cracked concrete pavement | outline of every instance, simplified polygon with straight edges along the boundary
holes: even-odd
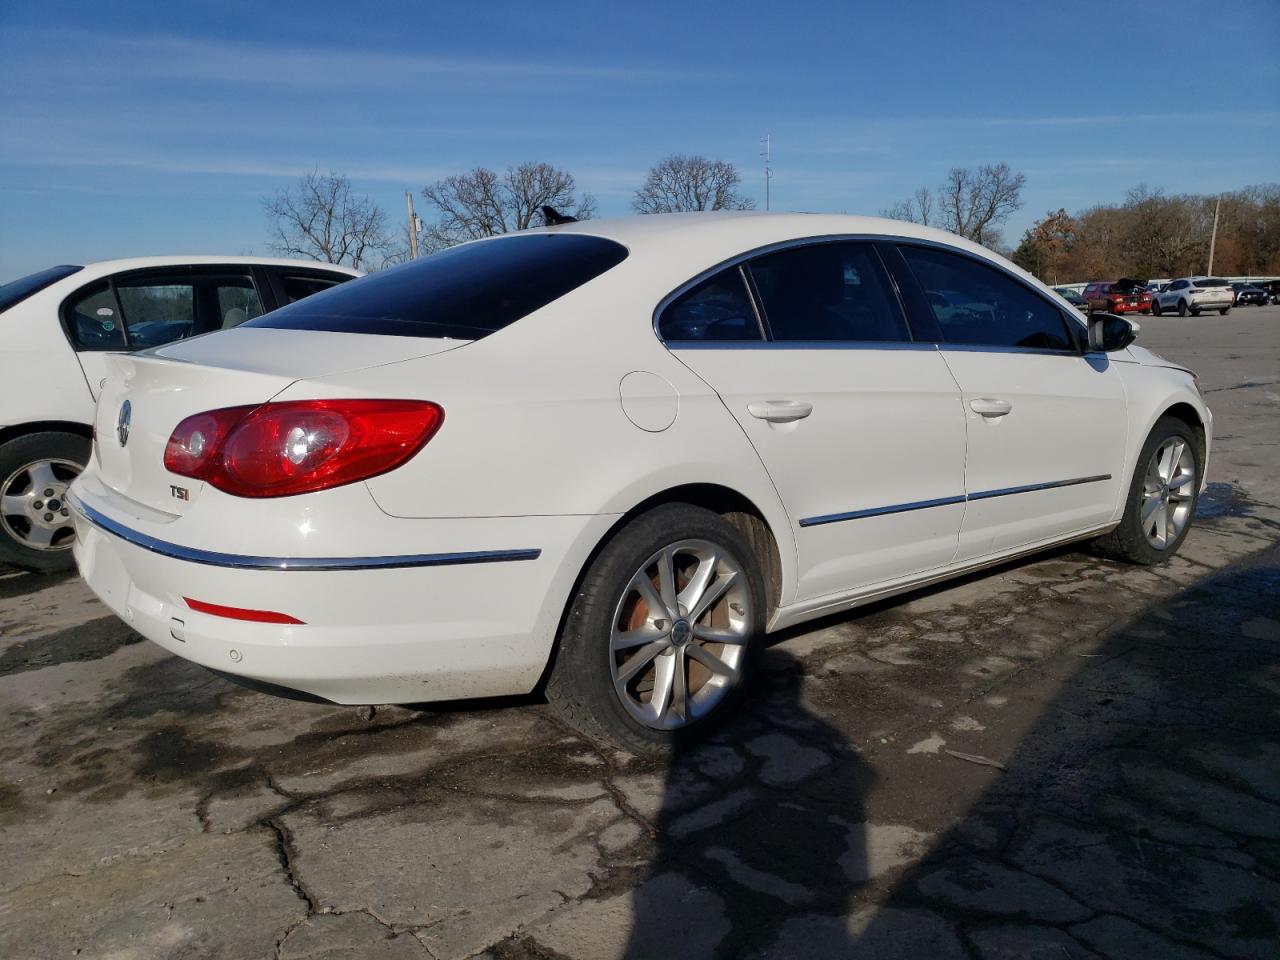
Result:
[[[95,602],[78,580],[0,573],[0,955],[5,957],[556,958],[1081,958],[1276,957],[1280,943],[1280,307],[1237,309],[1228,318],[1143,318],[1142,343],[1197,370],[1218,421],[1210,490],[1181,556],[1161,568],[1135,569],[1067,548],[780,635],[771,646],[744,716],[709,743],[682,748],[668,764],[636,759],[583,741],[534,700],[384,709],[364,723],[349,709],[283,701],[245,690],[142,641]]]

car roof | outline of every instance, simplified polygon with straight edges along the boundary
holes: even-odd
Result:
[[[531,232],[574,232],[604,237],[620,243],[634,251],[645,249],[672,249],[672,245],[690,250],[722,249],[728,255],[770,243],[833,235],[858,235],[889,236],[938,242],[974,250],[989,258],[995,256],[991,251],[942,230],[908,222],[868,216],[816,213],[770,212],[749,210],[640,215],[573,222],[551,227],[534,228]]]
[[[125,258],[90,262],[82,265],[85,270],[92,270],[96,273],[107,273],[152,267],[178,266],[237,265],[282,266],[295,268],[318,269],[346,274],[355,277],[361,276],[363,272],[346,266],[309,260],[250,256],[191,255],[166,255]]]

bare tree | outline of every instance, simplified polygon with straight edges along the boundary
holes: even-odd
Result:
[[[263,200],[263,207],[271,225],[271,235],[267,245],[273,251],[284,255],[306,257],[334,264],[344,264],[360,269],[380,265],[379,252],[389,244],[385,212],[367,196],[353,194],[348,177],[331,172],[325,175],[313,171],[303,176],[293,187],[282,190]]]
[[[580,219],[589,219],[595,212],[595,199],[586,193],[579,194],[573,175],[546,163],[527,162],[507,169],[503,175],[482,167],[445,178],[424,188],[422,194],[437,210],[437,221],[426,228],[425,239],[428,250],[451,246],[468,240],[497,235],[540,225],[540,207],[547,205]]]
[[[919,187],[912,196],[881,211],[881,216],[891,219],[902,220],[928,226],[932,225],[935,218],[934,203],[934,197],[929,187]]]
[[[999,239],[998,227],[1021,205],[1020,193],[1025,183],[1025,175],[1013,173],[1006,163],[984,165],[974,170],[963,168],[952,168],[940,192],[943,220],[949,230],[977,243],[990,245]]]
[[[943,184],[932,195],[927,188],[919,188],[911,198],[883,211],[885,216],[943,228],[978,243],[991,247],[997,245],[1000,239],[999,227],[1022,205],[1021,192],[1025,184],[1025,175],[1013,172],[1005,162],[971,169],[958,167],[950,170]]]
[[[696,155],[674,154],[663,159],[649,170],[644,185],[634,193],[633,206],[637,213],[646,214],[715,210],[742,210],[755,208],[754,201],[737,192],[742,178],[732,163]]]

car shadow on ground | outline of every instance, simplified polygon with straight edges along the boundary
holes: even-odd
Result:
[[[666,803],[647,879],[636,888],[627,960],[689,956],[780,958],[1086,958],[1273,957],[1280,934],[1280,718],[1280,551],[1273,549],[1243,567],[1225,571],[1153,606],[1077,657],[1078,669],[1056,657],[1022,676],[1016,693],[1026,722],[1015,726],[986,787],[970,787],[969,809],[888,888],[874,891],[876,829],[866,815],[868,798],[884,777],[904,775],[901,770],[877,771],[840,731],[801,705],[802,667],[788,653],[773,649],[755,691],[753,717],[731,734],[764,764],[716,771],[721,745],[680,746],[667,771],[667,791],[678,795],[689,776],[721,774],[721,787],[690,813]],[[939,756],[937,777],[961,765]],[[699,816],[719,823],[700,831]]]

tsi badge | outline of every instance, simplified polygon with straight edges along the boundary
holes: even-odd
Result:
[[[117,420],[116,431],[119,444],[122,448],[126,445],[128,440],[131,421],[131,404],[130,400],[126,399],[120,409]]]

